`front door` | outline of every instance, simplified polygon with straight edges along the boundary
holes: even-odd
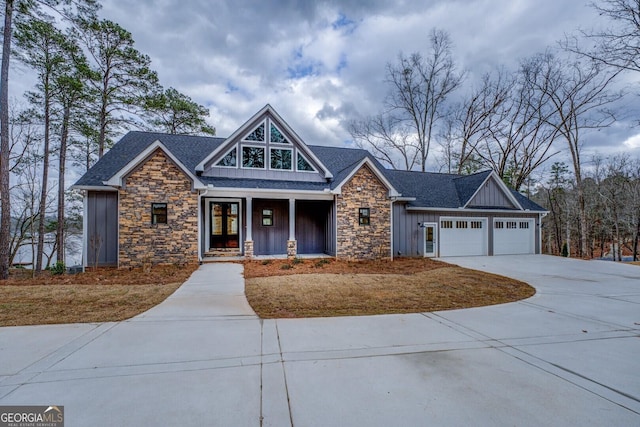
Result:
[[[425,223],[423,228],[424,232],[424,256],[428,257],[432,257],[436,256],[437,240],[437,223]]]
[[[239,248],[239,202],[210,202],[211,221],[210,228],[211,232],[210,239],[210,248]]]

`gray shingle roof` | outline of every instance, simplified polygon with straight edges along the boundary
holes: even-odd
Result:
[[[384,168],[367,150],[321,146],[307,146],[317,158],[327,167],[334,177],[330,183],[255,179],[227,178],[200,176],[199,179],[205,184],[212,184],[217,187],[222,187],[288,190],[304,190],[323,191],[328,188],[333,189],[343,181],[363,159],[368,158],[403,197],[415,197],[414,201],[409,202],[409,206],[452,209],[464,206],[491,172],[485,171],[470,175],[461,175],[424,172],[389,170]],[[150,145],[158,140],[187,168],[195,173],[195,167],[223,142],[225,138],[190,136],[135,131],[127,134],[92,167],[75,185],[80,186],[100,186]],[[544,209],[519,193],[512,190],[515,197],[524,208],[532,211],[544,211]]]
[[[75,186],[103,186],[103,182],[111,178],[114,174],[147,148],[151,144],[158,140],[163,143],[172,154],[177,157],[183,165],[193,171],[199,162],[224,141],[224,138],[201,137],[197,136],[174,135],[159,133],[133,131],[128,133],[119,141],[83,176],[76,182]]]

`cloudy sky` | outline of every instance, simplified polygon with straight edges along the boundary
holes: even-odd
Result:
[[[223,1],[196,0],[104,0],[101,16],[116,21],[131,32],[140,51],[149,55],[163,85],[174,87],[210,109],[212,124],[216,126],[219,136],[227,136],[267,103],[271,104],[308,144],[349,145],[350,138],[345,126],[346,121],[379,112],[388,88],[384,85],[385,64],[395,59],[399,53],[427,52],[432,28],[447,30],[454,44],[454,52],[459,68],[468,70],[467,87],[459,91],[460,96],[477,77],[499,65],[514,67],[521,58],[540,52],[577,28],[591,28],[604,23],[584,0],[353,0],[338,1],[282,0],[245,0]],[[586,151],[640,150],[640,131],[621,121],[611,128],[585,137]],[[630,96],[628,111],[639,98]]]

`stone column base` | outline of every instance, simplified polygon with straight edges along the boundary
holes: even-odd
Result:
[[[254,257],[254,242],[249,240],[248,240],[244,242],[244,255],[246,259],[253,259]]]
[[[287,257],[290,259],[295,258],[297,255],[297,240],[288,240],[287,243]]]

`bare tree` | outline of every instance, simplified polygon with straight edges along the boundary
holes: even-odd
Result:
[[[359,147],[370,150],[376,158],[394,169],[400,169],[411,170],[415,166],[418,159],[418,149],[413,143],[411,136],[411,132],[402,122],[394,117],[380,114],[363,121],[354,121],[349,124],[349,131]]]
[[[612,22],[611,27],[601,30],[581,30],[582,35],[589,41],[595,42],[592,48],[585,48],[579,44],[579,39],[573,36],[568,36],[560,43],[565,49],[584,56],[608,66],[623,70],[640,72],[640,0],[601,0],[597,3],[591,3],[592,7],[602,16],[609,18]]]
[[[387,65],[386,82],[391,88],[386,102],[387,112],[351,127],[353,138],[363,146],[370,147],[381,161],[397,166],[398,162],[388,160],[400,156],[404,167],[409,169],[417,165],[425,172],[432,141],[436,132],[436,128],[444,113],[445,102],[450,94],[463,82],[464,74],[456,70],[456,65],[452,57],[452,44],[448,35],[445,31],[433,30],[430,36],[430,53],[424,58],[419,52],[407,56],[400,54],[396,63]],[[383,152],[389,149],[393,152]]]
[[[609,90],[610,85],[619,72],[609,70],[597,62],[560,59],[548,52],[537,56],[534,61],[540,69],[536,73],[536,79],[531,82],[534,88],[549,99],[554,113],[547,118],[547,124],[551,126],[561,139],[565,141],[570,151],[576,184],[580,224],[581,256],[589,256],[587,240],[589,231],[585,201],[581,160],[582,136],[583,132],[609,126],[616,120],[610,105],[624,96],[622,92],[614,92]]]
[[[0,204],[1,208],[0,217],[0,280],[7,280],[9,272],[9,264],[11,216],[11,210],[9,190],[9,180],[10,174],[9,169],[10,147],[9,136],[8,85],[10,52],[11,48],[12,26],[12,20],[14,8],[14,0],[5,0],[5,8],[3,34],[3,45],[2,60],[0,74]]]

